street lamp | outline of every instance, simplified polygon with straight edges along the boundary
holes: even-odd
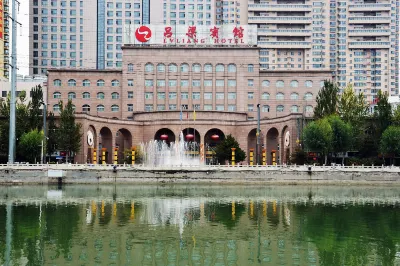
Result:
[[[260,156],[259,151],[260,151],[259,147],[260,143],[260,104],[257,104],[257,124],[256,141],[256,162],[258,166],[259,164],[259,160]]]
[[[42,164],[45,163],[46,163],[46,151],[44,149],[46,142],[47,144],[46,125],[46,120],[47,112],[46,108],[47,106],[45,102],[41,102],[41,103],[43,106],[43,130],[44,136],[42,142],[42,153],[41,160]]]

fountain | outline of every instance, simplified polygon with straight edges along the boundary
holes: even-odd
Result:
[[[143,164],[146,166],[161,166],[184,165],[200,165],[200,156],[197,155],[200,150],[199,145],[196,141],[185,141],[183,133],[181,130],[179,137],[179,141],[175,142],[167,143],[165,139],[163,140],[152,140],[146,143],[142,143],[140,146],[143,153]]]

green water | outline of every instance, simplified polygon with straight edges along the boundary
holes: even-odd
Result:
[[[240,265],[400,265],[400,187],[359,187],[253,186],[144,186],[119,184],[107,186],[83,185],[58,187],[36,186],[0,187],[0,265]]]

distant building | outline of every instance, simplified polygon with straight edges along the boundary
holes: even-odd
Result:
[[[20,92],[24,91],[26,92],[26,96],[25,101],[26,103],[30,101],[31,99],[31,91],[35,86],[40,85],[42,86],[44,100],[46,103],[47,97],[47,77],[45,76],[27,76],[17,75],[16,90],[17,96],[18,96]],[[9,80],[4,79],[0,79],[0,84],[1,98],[6,98],[9,93],[11,88],[11,84]]]
[[[9,12],[9,0],[0,0],[0,78],[3,78],[8,79],[9,75],[9,18],[8,20]]]

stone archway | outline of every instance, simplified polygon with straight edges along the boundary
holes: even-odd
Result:
[[[118,162],[119,164],[123,164],[124,162],[124,154],[125,150],[129,150],[130,152],[132,145],[132,135],[130,131],[124,128],[121,128],[123,129],[119,129],[116,133],[115,142],[115,147],[119,148],[118,149]]]
[[[184,140],[188,142],[197,142],[195,143],[199,144],[201,143],[201,139],[200,134],[196,129],[192,128],[186,128],[182,130]],[[192,134],[193,138],[188,138],[190,134],[191,136]]]
[[[174,135],[173,131],[168,128],[160,128],[155,134],[154,139],[157,140],[162,140],[166,142],[168,144],[172,143],[170,142],[175,142],[176,140],[175,133]],[[166,135],[166,139],[165,137]]]
[[[270,166],[272,163],[272,157],[271,155],[272,151],[275,151],[276,155],[276,163],[279,164],[279,159],[280,161],[279,154],[278,146],[279,140],[279,134],[278,130],[274,127],[269,129],[266,135],[266,146],[267,158],[267,162]]]
[[[247,149],[248,147],[247,154],[247,160],[249,164],[250,162],[250,149],[254,149],[254,164],[256,164],[255,159],[256,161],[256,153],[255,155],[256,150],[257,138],[256,132],[257,134],[257,129],[255,128],[249,132],[247,139]]]
[[[93,152],[95,151],[93,150],[97,148],[97,133],[95,128],[91,125],[89,125],[86,135],[86,140],[85,140],[87,144],[87,155],[86,162],[91,164],[94,163]],[[99,153],[97,151],[97,158]],[[98,163],[98,159],[97,162],[95,163]]]
[[[282,130],[281,135],[281,141],[280,145],[282,152],[282,156],[281,163],[283,164],[287,164],[290,162],[291,146],[292,146],[291,143],[292,139],[291,138],[291,132],[289,131],[289,127],[286,125],[285,125]]]
[[[112,164],[113,152],[112,134],[111,130],[107,127],[102,127],[104,128],[101,128],[99,136],[99,147],[98,151],[99,163],[101,163],[102,153],[102,149],[105,148],[106,148],[106,160],[105,160],[107,164]]]
[[[205,135],[204,138],[204,142],[205,162],[207,164],[216,164],[217,162],[216,157],[215,159],[215,154],[214,150],[217,145],[225,139],[225,134],[220,129],[216,128],[211,128],[213,129],[208,130]]]

